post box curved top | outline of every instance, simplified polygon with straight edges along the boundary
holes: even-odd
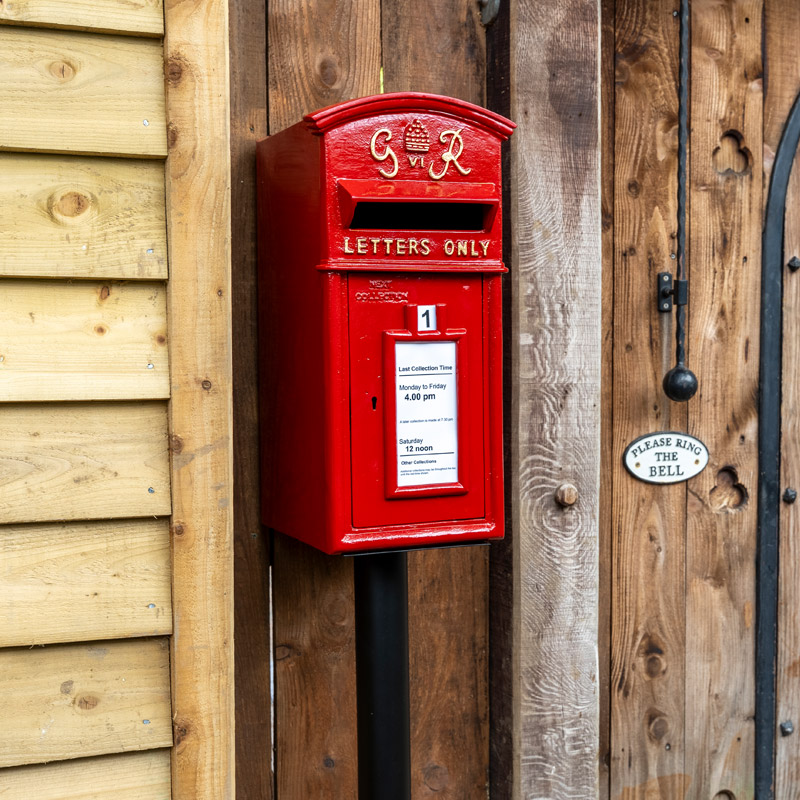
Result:
[[[454,98],[419,92],[399,92],[365,97],[326,107],[304,117],[304,121],[313,132],[323,134],[336,127],[365,117],[402,112],[430,112],[446,114],[455,118],[467,121],[495,135],[502,140],[508,139],[516,126],[511,120],[474,104]]]

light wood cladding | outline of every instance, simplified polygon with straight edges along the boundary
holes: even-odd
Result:
[[[4,121],[0,133],[0,150],[15,150],[83,154],[164,157],[167,151],[164,93],[164,66],[161,42],[157,40],[5,26],[0,26],[0,115]]]
[[[235,797],[233,589],[233,474],[231,342],[231,204],[228,3],[185,0],[167,3],[165,48],[170,128],[176,143],[167,162],[170,280],[167,288],[172,390],[170,408],[171,470],[174,510],[172,523],[175,632],[172,638],[172,682],[176,743],[172,763],[172,800],[217,800]],[[252,621],[266,626],[267,618]]]
[[[93,519],[162,515],[170,513],[170,497],[166,405],[160,402],[97,404],[11,404],[3,407],[0,417],[0,440],[4,443],[0,460],[0,523],[36,522],[58,520]]]
[[[27,281],[5,280],[0,283],[0,327],[3,331],[3,341],[0,345],[0,401],[101,400],[166,398],[169,394],[169,370],[167,346],[166,289],[162,284],[142,283]]]
[[[163,749],[119,755],[103,756],[49,764],[0,769],[0,796],[5,800],[62,800],[170,800],[170,750]]]
[[[49,646],[42,648],[14,648],[0,651],[0,704],[3,709],[4,724],[0,728],[0,766],[12,766],[135,750],[152,749],[172,745],[172,731],[169,694],[169,655],[167,639],[150,639]]]
[[[0,647],[164,635],[172,633],[170,544],[167,520],[125,520],[112,522],[9,526],[0,527]]]
[[[69,0],[10,0],[0,4],[0,23],[94,31],[130,34],[141,36],[159,36],[163,34],[163,0]]]
[[[155,161],[70,157],[0,153],[0,275],[23,277],[126,279],[165,279],[167,274],[164,165]]]

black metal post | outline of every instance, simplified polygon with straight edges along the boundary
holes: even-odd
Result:
[[[410,800],[410,752],[407,561],[405,551],[363,555],[354,557],[358,742],[359,797],[365,800]]]

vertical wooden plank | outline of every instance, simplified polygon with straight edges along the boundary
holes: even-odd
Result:
[[[266,3],[262,0],[229,0],[231,76],[231,147],[232,305],[236,310],[232,327],[233,396],[234,602],[236,710],[236,797],[269,800],[273,794],[272,764],[270,669],[271,658],[269,540],[260,523],[260,500],[258,422],[258,345],[255,156],[255,143],[267,135],[266,104]]]
[[[488,777],[488,548],[462,548],[409,554],[409,636],[411,719],[412,798],[421,800],[441,793],[454,798],[482,797],[486,792]],[[382,21],[384,88],[387,92],[417,90],[453,96],[479,104],[485,103],[485,39],[478,4],[461,0],[435,0],[425,6],[428,24],[420,25],[418,8],[400,0],[382,0]]]
[[[357,794],[356,706],[352,561],[329,557],[276,533],[273,543],[273,603],[275,655],[275,688],[277,796],[284,800],[306,800],[310,798],[355,798]],[[268,35],[269,73],[268,123],[271,133],[285,128],[317,108],[360,96],[380,92],[380,1],[312,0],[299,4],[291,0],[274,0],[269,4]]]
[[[598,606],[598,648],[600,704],[599,727],[599,800],[608,800],[610,789],[611,727],[611,695],[610,688],[611,658],[611,617],[613,590],[612,564],[613,542],[613,482],[614,450],[613,428],[614,414],[613,374],[615,297],[614,292],[614,216],[615,194],[614,178],[615,154],[615,60],[616,0],[601,0],[601,132],[602,288],[601,447],[600,495],[599,510],[599,596],[606,599]]]
[[[782,503],[780,511],[779,595],[778,614],[778,646],[776,670],[776,723],[792,721],[796,732],[800,721],[800,530],[798,516],[800,505]],[[800,6],[773,0],[765,0],[765,71],[769,75],[764,102],[764,167],[767,172],[779,144],[784,125],[800,88],[800,65],[795,52],[800,33]],[[784,276],[783,329],[783,376],[781,430],[781,486],[800,489],[800,385],[797,368],[800,358],[800,276],[787,271]],[[799,735],[780,736],[776,729],[775,800],[793,800],[800,784],[800,739]],[[796,158],[792,171],[787,194],[784,236],[784,262],[800,254],[800,169]]]
[[[691,99],[689,269],[692,284],[689,317],[689,355],[701,385],[696,399],[689,404],[690,432],[705,442],[711,452],[708,469],[689,482],[686,569],[686,772],[691,776],[693,797],[752,797],[754,758],[754,637],[757,459],[757,413],[762,195],[762,2],[755,0],[721,4],[713,0],[696,0],[692,5]]]
[[[514,333],[512,340],[516,386],[513,411],[517,434],[511,479],[519,611],[515,630],[517,669],[514,688],[517,711],[514,797],[591,798],[598,792],[597,582],[600,425],[601,310],[598,278],[601,261],[599,159],[599,2],[565,0],[557,4],[513,3],[511,20],[512,86],[512,116],[520,125],[512,139],[514,239]],[[578,488],[578,503],[566,509],[558,506],[553,496],[557,487],[566,481]]]
[[[227,0],[169,0],[165,3],[167,100],[170,153],[167,163],[167,196],[170,276],[168,303],[172,372],[171,430],[173,503],[174,633],[172,640],[172,689],[175,741],[172,766],[173,800],[233,800],[235,794],[234,757],[234,712],[232,524],[232,467],[229,88],[228,13]]]
[[[611,797],[683,799],[689,786],[684,777],[684,534],[686,503],[686,485],[656,486],[637,481],[626,472],[621,461],[625,447],[638,436],[661,430],[686,430],[686,407],[669,403],[661,388],[662,377],[671,366],[674,353],[672,315],[658,313],[652,293],[658,271],[675,270],[677,211],[677,82],[679,25],[673,0],[616,0],[616,45],[614,243],[614,282],[613,451],[612,552]]]

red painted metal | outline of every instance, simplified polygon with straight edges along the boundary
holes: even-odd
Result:
[[[501,288],[502,261],[500,145],[515,128],[511,121],[461,100],[417,93],[400,93],[364,98],[324,109],[258,145],[263,523],[329,553],[356,552],[486,540],[503,536]],[[398,486],[398,470],[413,462],[398,460],[396,357],[398,343],[455,343],[456,448],[455,475],[442,482]],[[417,329],[417,306],[436,308],[436,330]]]

